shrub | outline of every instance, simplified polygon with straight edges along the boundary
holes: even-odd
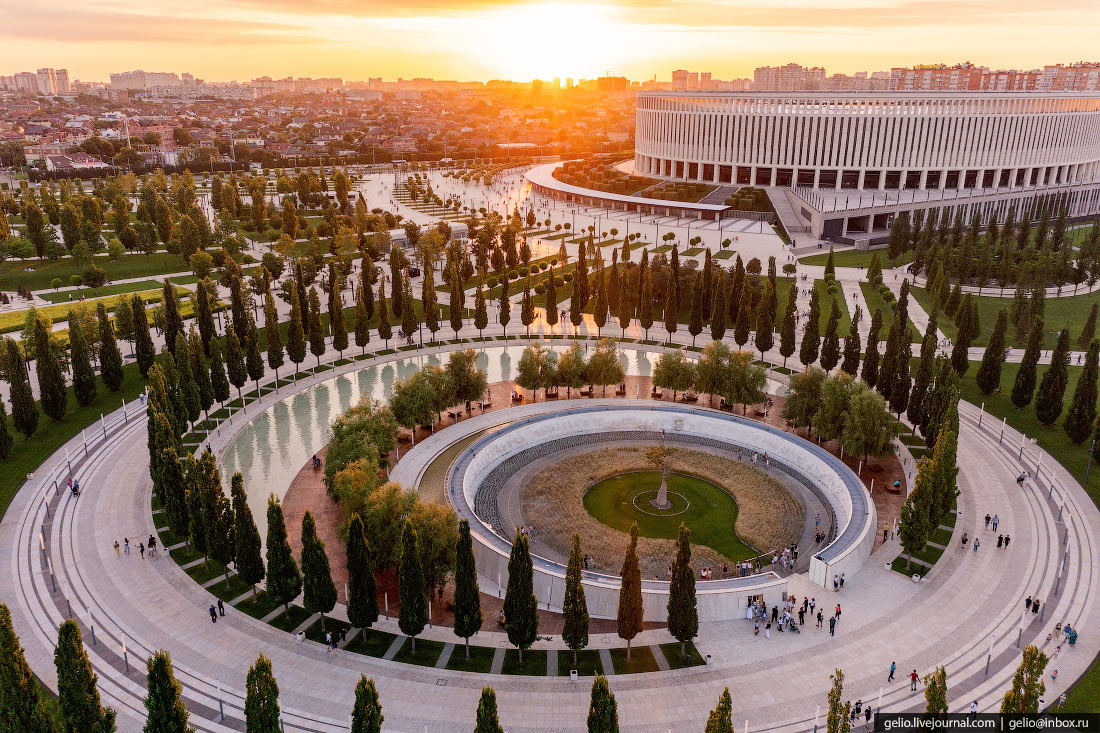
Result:
[[[81,276],[75,274],[70,276],[69,281],[71,286],[78,287],[82,284],[83,281]]]
[[[534,294],[541,295],[545,293],[546,287],[544,283],[538,283],[534,289]]]
[[[827,282],[833,282],[835,279],[835,274],[833,273],[826,273],[823,277],[823,279]]]
[[[555,256],[554,258],[551,258],[550,263],[551,266],[557,266],[558,262],[558,260]]]
[[[513,280],[517,278],[517,273],[515,270],[511,270],[506,273],[505,278],[506,276],[509,280]]]
[[[572,282],[573,278],[573,274],[574,273],[570,272],[569,273],[565,273],[563,276],[564,282],[569,283],[567,282]]]
[[[541,271],[543,271],[547,270],[549,266],[547,262],[543,262],[538,265],[538,266]]]
[[[487,278],[486,283],[489,289],[496,287],[498,284],[498,280],[496,276],[491,276]]]
[[[529,268],[525,266],[519,268],[519,277],[527,277],[530,273]]]
[[[892,291],[887,290],[883,295],[883,300],[887,303],[892,303],[895,301],[895,297]]]

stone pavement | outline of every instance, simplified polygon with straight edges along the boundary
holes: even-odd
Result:
[[[995,510],[1013,539],[1010,549],[998,551],[988,539],[977,554],[953,541],[936,567],[918,584],[882,567],[898,553],[893,541],[880,546],[842,594],[832,594],[796,575],[789,580],[793,594],[812,596],[828,609],[840,601],[844,611],[835,638],[808,625],[801,635],[754,636],[747,621],[705,625],[696,643],[709,664],[695,669],[613,677],[623,730],[700,729],[724,685],[734,692],[734,718],[756,729],[809,730],[829,685],[828,675],[836,666],[846,670],[846,697],[876,700],[881,689],[887,712],[922,708],[922,693],[910,693],[904,679],[885,685],[888,664],[925,674],[938,664],[947,665],[951,708],[960,711],[976,698],[982,711],[995,711],[1019,660],[1016,638],[1042,645],[1056,620],[1095,630],[1100,619],[1100,567],[1096,562],[1100,512],[1067,472],[1030,444],[1018,460],[1019,435],[1010,430],[999,442],[1000,427],[987,420],[979,429],[975,408],[963,403],[959,454],[960,474],[959,528],[982,537],[978,517]],[[510,730],[583,730],[589,689],[563,678],[492,677],[411,666],[348,654],[328,658],[320,645],[303,642],[232,609],[214,625],[205,612],[212,598],[171,561],[114,555],[114,539],[142,537],[153,531],[143,415],[137,414],[90,447],[85,455],[79,439],[69,444],[73,472],[88,489],[79,499],[53,493],[52,476],[68,476],[64,451],[54,455],[14,499],[0,527],[0,587],[35,672],[50,686],[56,685],[51,656],[57,624],[72,611],[90,639],[92,625],[98,642],[88,648],[106,702],[119,710],[122,731],[140,729],[144,690],[143,661],[157,647],[171,651],[193,722],[201,730],[240,730],[246,669],[260,652],[273,659],[287,730],[346,730],[355,681],[362,672],[377,680],[388,727],[400,731],[469,729],[482,685],[490,682],[497,690],[502,722]],[[1074,648],[1061,651],[1058,683],[1047,685],[1050,702],[1084,672],[1100,647],[1100,639],[1086,632]],[[1043,598],[1043,615],[1021,619],[1022,598],[1029,594]],[[1023,467],[1039,476],[1032,486],[1018,487],[1013,479]],[[484,630],[478,643],[499,646],[504,635]],[[989,676],[984,670],[991,639],[993,644]],[[225,723],[218,720],[218,699],[225,708]]]

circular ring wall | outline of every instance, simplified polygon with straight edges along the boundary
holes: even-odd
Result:
[[[558,403],[561,409],[534,415],[520,413],[521,418],[471,443],[454,461],[447,479],[448,497],[461,518],[471,521],[478,572],[500,588],[507,583],[507,566],[511,548],[496,512],[496,493],[511,473],[544,455],[564,448],[627,439],[643,441],[663,440],[689,445],[705,445],[735,452],[738,448],[770,456],[770,463],[802,483],[820,499],[833,517],[834,540],[810,559],[810,580],[823,587],[834,574],[856,575],[874,545],[875,510],[860,479],[838,459],[812,443],[762,423],[706,408],[641,401],[587,400],[582,403]],[[786,588],[786,580],[771,572],[753,576],[710,581],[697,590],[700,621],[717,621],[743,617],[747,599],[763,595],[767,603],[778,602]],[[585,572],[584,585],[590,611],[596,616],[615,617],[620,581],[616,576]],[[559,606],[564,595],[565,566],[537,556],[534,560],[536,596],[551,609]],[[662,581],[642,581],[646,619],[665,620],[669,583]]]

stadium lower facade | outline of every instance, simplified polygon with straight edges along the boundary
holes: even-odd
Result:
[[[748,185],[766,188],[780,220],[793,239],[826,239],[865,246],[886,242],[892,220],[902,212],[938,208],[954,214],[960,206],[967,220],[976,212],[986,221],[1003,218],[1011,206],[1021,215],[1033,214],[1041,207],[1066,206],[1073,220],[1100,214],[1100,94],[1090,93],[887,92],[838,94],[831,92],[790,93],[642,92],[637,97],[634,170],[638,175],[707,183],[732,189]]]

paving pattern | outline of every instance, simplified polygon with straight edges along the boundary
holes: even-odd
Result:
[[[846,672],[846,696],[895,712],[923,708],[923,693],[910,691],[903,673],[947,666],[951,710],[964,710],[976,698],[982,711],[995,711],[1019,661],[1018,640],[1052,649],[1045,639],[1056,621],[1069,622],[1086,630],[1075,648],[1066,647],[1051,668],[1060,669],[1057,683],[1048,682],[1047,701],[1052,701],[1086,670],[1100,647],[1095,630],[1100,622],[1100,567],[1097,563],[1100,513],[1072,477],[1038,448],[1028,444],[1020,454],[1021,436],[987,419],[980,428],[978,409],[961,406],[959,529],[984,537],[980,517],[996,511],[1013,542],[1008,550],[986,540],[977,554],[954,541],[920,584],[882,567],[899,552],[895,541],[878,546],[864,570],[839,594],[829,594],[796,574],[789,581],[792,594],[814,596],[827,609],[839,602],[844,610],[835,637],[808,624],[800,635],[755,636],[745,620],[704,626],[696,643],[709,662],[705,667],[611,678],[624,731],[701,730],[724,685],[732,689],[735,720],[754,730],[812,730],[835,667]],[[244,677],[260,652],[273,659],[286,731],[347,731],[355,682],[362,672],[377,679],[389,731],[469,730],[483,684],[496,687],[503,725],[510,731],[583,731],[589,689],[566,678],[491,677],[420,667],[348,654],[329,658],[320,645],[303,642],[232,609],[214,625],[205,612],[213,598],[169,559],[115,555],[114,540],[141,538],[154,531],[143,411],[132,404],[125,422],[119,412],[107,417],[103,435],[75,440],[48,460],[13,501],[0,526],[0,596],[8,604],[32,668],[49,687],[57,686],[51,657],[58,623],[71,615],[81,624],[105,702],[119,710],[120,731],[141,730],[145,659],[158,647],[170,650],[194,726],[203,731],[243,730]],[[51,481],[73,473],[86,489],[79,499],[55,490]],[[476,643],[501,648],[505,636],[486,625]],[[1041,615],[1021,614],[1027,594],[1042,599]],[[636,643],[672,641],[664,630],[649,630]],[[618,644],[614,636],[598,635],[591,646],[604,649]],[[1024,468],[1038,477],[1021,488],[1013,479]],[[434,629],[424,637],[453,642],[449,629]],[[891,661],[900,671],[895,682],[885,682]],[[245,412],[254,416],[284,391]]]

